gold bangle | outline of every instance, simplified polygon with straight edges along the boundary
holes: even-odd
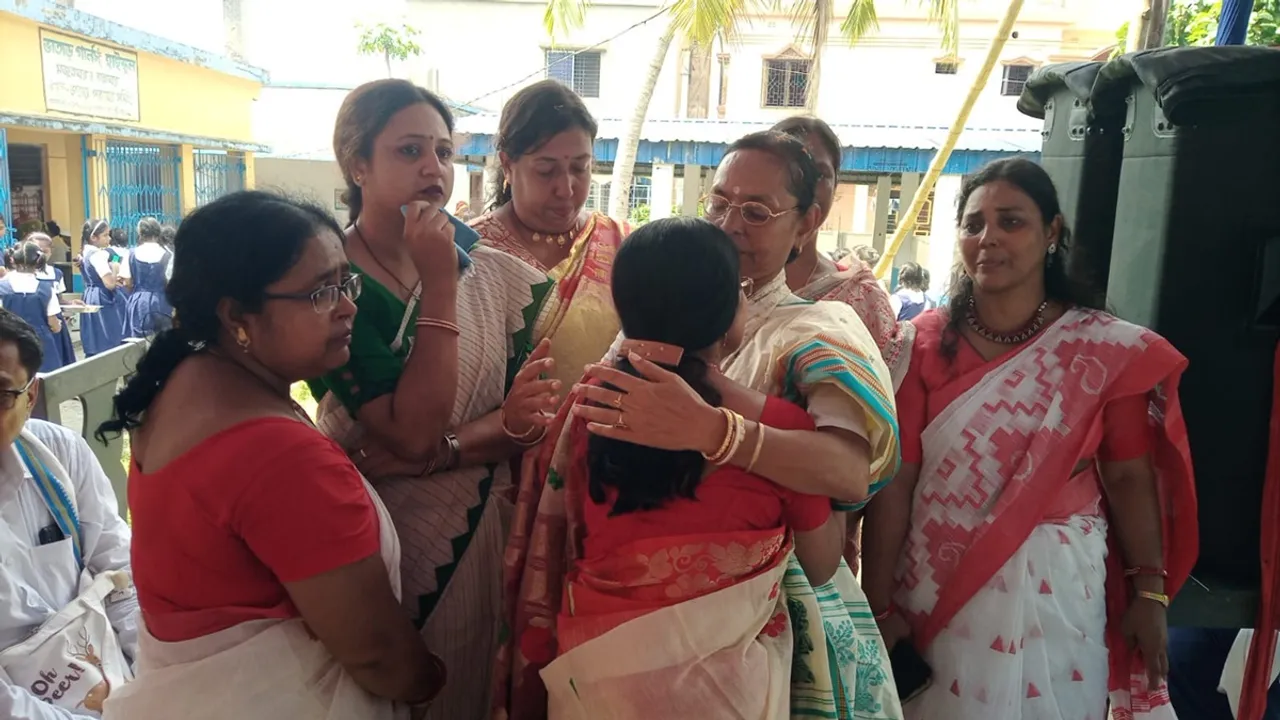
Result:
[[[501,428],[510,440],[517,445],[523,447],[531,447],[540,443],[547,433],[547,426],[535,426],[527,432],[522,434],[518,434],[509,429],[505,412],[505,408],[500,408],[500,420]]]
[[[710,454],[702,453],[704,459],[711,461],[720,456],[726,451],[732,440],[733,434],[733,420],[729,410],[722,408],[717,408],[726,421],[725,432],[724,438],[716,451]]]
[[[418,318],[415,322],[415,327],[420,328],[433,328],[445,330],[451,332],[456,335],[460,335],[460,327],[455,323],[444,320],[429,318]]]
[[[761,422],[757,421],[757,434],[754,449],[750,461],[745,470],[749,474],[752,472],[760,456],[763,445],[766,426]]]
[[[726,410],[730,418],[729,443],[723,452],[710,459],[714,465],[724,465],[734,456],[745,438],[745,419],[737,413],[730,410]]]
[[[1167,609],[1170,604],[1170,599],[1167,594],[1138,590],[1135,595],[1139,598],[1150,600],[1158,603]]]

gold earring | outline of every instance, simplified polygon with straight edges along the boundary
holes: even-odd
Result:
[[[236,331],[236,342],[243,352],[248,353],[251,341],[247,333],[243,327],[239,327]]]

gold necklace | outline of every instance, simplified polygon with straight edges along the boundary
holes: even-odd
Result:
[[[545,233],[534,230],[521,219],[520,219],[513,206],[511,209],[511,216],[515,222],[528,231],[533,242],[537,243],[544,242],[549,245],[555,244],[559,247],[563,247],[575,238],[580,229],[576,220],[573,228],[567,232],[561,233]]]

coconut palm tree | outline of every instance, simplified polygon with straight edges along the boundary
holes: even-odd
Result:
[[[831,23],[836,17],[835,0],[673,0],[668,6],[668,21],[657,43],[624,135],[620,140],[611,176],[611,216],[624,219],[628,216],[630,190],[637,151],[650,101],[673,40],[679,33],[697,45],[708,45],[716,38],[732,43],[738,25],[751,12],[773,13],[788,10],[800,31],[809,41],[813,55],[805,107],[812,112],[816,105],[821,57],[829,42]],[[874,0],[853,0],[839,27],[840,36],[852,45],[878,27]],[[544,21],[549,36],[581,25],[591,0],[548,0]],[[921,0],[928,6],[930,17],[941,25],[943,48],[954,53],[958,36],[958,0]]]

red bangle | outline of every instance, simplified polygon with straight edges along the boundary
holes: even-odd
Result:
[[[1167,571],[1162,568],[1151,568],[1139,566],[1124,570],[1124,575],[1128,578],[1138,576],[1158,576],[1164,578],[1168,575]]]
[[[894,613],[896,609],[892,602],[891,602],[885,611],[879,614],[873,615],[875,622],[881,622],[887,619],[890,615]]]

